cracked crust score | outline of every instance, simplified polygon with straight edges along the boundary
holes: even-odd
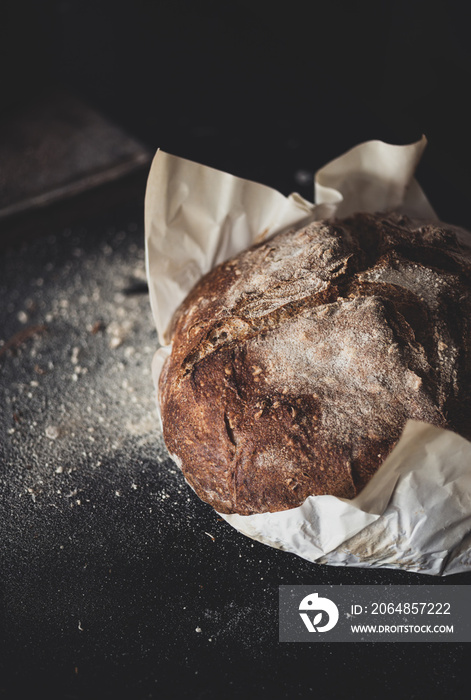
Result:
[[[408,417],[456,431],[471,439],[471,312],[471,234],[451,226],[425,223],[394,215],[359,214],[344,220],[315,222],[299,230],[280,234],[212,270],[196,285],[176,313],[173,325],[173,349],[160,378],[160,399],[165,441],[170,452],[179,457],[185,477],[200,497],[222,513],[248,514],[282,510],[300,505],[308,495],[328,494],[351,499],[362,489],[397,442]]]

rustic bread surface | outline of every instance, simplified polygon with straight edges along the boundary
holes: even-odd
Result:
[[[173,326],[173,349],[160,378],[160,399],[165,445],[178,458],[185,476],[200,497],[222,513],[251,514],[297,507],[310,495],[328,494],[351,499],[363,488],[397,442],[409,417],[451,429],[471,439],[471,234],[451,226],[412,220],[404,216],[359,214],[347,219],[312,223],[305,228],[278,235],[212,270],[196,285],[176,313]]]

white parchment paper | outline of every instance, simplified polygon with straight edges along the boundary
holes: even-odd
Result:
[[[163,364],[171,351],[170,322],[174,312],[197,281],[214,266],[240,252],[253,243],[281,231],[313,220],[346,216],[356,211],[378,211],[394,209],[424,219],[438,218],[414,177],[414,173],[427,142],[423,136],[419,142],[399,147],[376,140],[360,144],[317,171],[315,179],[315,205],[294,193],[287,197],[268,187],[159,151],[155,156],[148,179],[145,206],[146,259],[151,305],[161,347],[154,356],[152,370],[156,389]],[[471,570],[471,443],[452,432],[414,421],[408,421],[400,441],[373,478],[355,499],[349,500],[328,496],[311,496],[299,507],[285,511],[248,516],[222,515],[225,520],[243,533],[266,544],[294,553],[308,560],[343,566],[398,568],[435,575],[444,575]]]

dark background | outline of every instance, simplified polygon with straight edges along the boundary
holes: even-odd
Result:
[[[0,6],[0,43],[1,109],[4,114],[55,84],[70,88],[149,145],[269,184],[287,193],[296,188],[312,198],[311,183],[300,184],[294,176],[299,169],[311,172],[360,141],[377,138],[394,143],[411,143],[425,133],[430,142],[419,172],[421,182],[444,220],[470,224],[467,202],[470,180],[468,162],[470,141],[468,95],[471,67],[469,32],[471,15],[466,3],[397,0],[393,2],[281,2],[240,0],[236,2],[167,0],[4,0]]]
[[[294,190],[312,200],[314,171],[360,141],[376,138],[397,144],[415,141],[424,133],[430,140],[417,176],[442,219],[471,228],[469,159],[471,143],[468,100],[471,67],[470,14],[463,2],[260,2],[105,0],[3,0],[0,5],[0,118],[7,119],[56,87],[69,89],[147,145],[268,184],[287,194]],[[18,508],[13,489],[4,493],[0,590],[2,594],[0,691],[5,697],[22,698],[45,689],[51,697],[207,698],[402,697],[460,697],[467,674],[465,644],[281,645],[277,642],[277,588],[279,584],[354,583],[390,584],[471,583],[468,573],[443,581],[409,573],[318,567],[250,541],[219,522],[213,512],[185,490],[162,505],[159,517],[146,518],[148,507],[156,507],[151,494],[140,495],[115,512],[85,463],[76,482],[95,496],[100,507],[88,517],[67,514],[45,517],[40,498]],[[93,261],[94,246],[115,245],[112,232],[130,223],[127,241],[142,247],[143,181],[125,208],[106,196],[94,200],[94,213],[73,203],[64,211],[74,240],[61,238],[64,228],[50,223],[48,250],[36,242],[13,250],[8,265],[11,300],[23,295],[20,279],[52,256],[59,268],[80,245]],[[179,477],[157,475],[151,453],[140,454],[142,474],[171,491]],[[113,455],[107,465],[107,484],[127,471],[126,455]],[[72,543],[60,561],[55,555],[63,534]],[[22,475],[11,472],[4,479],[20,485]],[[193,632],[202,619],[204,635]],[[86,614],[83,633],[76,624]],[[205,534],[217,532],[216,544]]]

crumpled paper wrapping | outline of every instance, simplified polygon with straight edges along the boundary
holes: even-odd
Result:
[[[240,252],[252,244],[283,230],[315,220],[333,217],[344,217],[356,211],[380,211],[394,209],[413,216],[430,220],[438,218],[413,175],[427,142],[423,136],[419,142],[399,147],[375,140],[360,144],[318,171],[315,178],[315,205],[294,192],[288,198],[268,187],[158,151],[149,174],[145,205],[146,260],[151,306],[161,346],[153,358],[152,371],[156,389],[164,361],[172,351],[168,328],[174,312],[197,281],[214,266]],[[372,479],[358,496],[351,500],[328,496],[311,496],[299,507],[280,512],[251,515],[220,515],[230,524],[249,537],[316,562],[342,566],[397,568],[435,575],[446,575],[471,570],[471,443],[454,433],[415,421],[408,421],[399,442]]]

